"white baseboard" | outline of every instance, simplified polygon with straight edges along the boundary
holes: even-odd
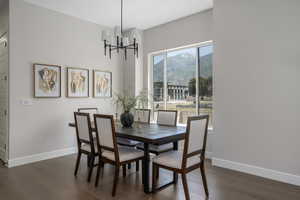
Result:
[[[31,163],[49,159],[55,158],[68,155],[73,154],[77,152],[77,148],[73,147],[72,148],[68,148],[54,151],[37,154],[32,155],[18,158],[12,159],[8,161],[8,167],[10,168],[14,167]]]
[[[295,175],[278,171],[273,170],[255,166],[250,165],[231,161],[216,158],[212,158],[212,165],[215,166],[229,169],[254,175],[282,182],[295,185],[300,186],[300,176]]]

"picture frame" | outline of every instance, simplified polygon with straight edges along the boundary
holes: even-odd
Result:
[[[67,67],[67,88],[66,86],[67,92],[67,97],[72,98],[88,98],[89,96],[89,69],[72,67]]]
[[[96,98],[111,98],[112,96],[112,72],[109,71],[93,70],[93,97]]]
[[[34,63],[33,66],[33,82],[34,82],[33,86],[34,94],[34,98],[60,98],[61,96],[61,68],[63,68],[59,65],[47,64],[38,63]]]

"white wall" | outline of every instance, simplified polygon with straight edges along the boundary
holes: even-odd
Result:
[[[148,90],[148,57],[149,53],[167,49],[190,45],[203,42],[210,41],[213,39],[213,12],[211,9],[193,15],[164,24],[156,27],[145,30],[143,36],[143,75],[143,88]],[[208,141],[207,146],[208,157],[210,157],[212,152],[212,131],[209,131]]]
[[[275,179],[300,185],[300,162],[299,158],[300,150],[300,116],[300,94],[299,90],[300,82],[300,47],[300,28],[299,24],[300,18],[300,1],[296,0],[283,1],[279,0],[256,0],[252,1],[246,0],[214,0],[214,7],[214,127],[215,137],[214,144],[214,163],[219,165]]]
[[[68,127],[68,122],[73,121],[73,111],[82,106],[98,106],[101,112],[108,113],[114,112],[110,99],[80,98],[81,99],[70,98],[66,98],[66,66],[112,71],[113,79],[113,91],[119,92],[123,90],[123,74],[118,58],[114,53],[111,61],[108,57],[104,57],[103,48],[103,44],[101,41],[101,28],[100,26],[52,11],[25,3],[21,0],[10,1],[10,38],[11,36],[10,50],[10,145],[9,159],[13,163],[19,161],[18,158],[48,152],[60,150],[64,151],[74,147],[76,143],[75,138],[75,130]],[[62,65],[62,98],[56,99],[33,99],[33,75],[32,64],[35,62]],[[32,101],[32,105],[27,106],[20,104],[23,99]],[[90,86],[92,86],[92,74],[90,71]],[[90,87],[90,95],[93,91]]]

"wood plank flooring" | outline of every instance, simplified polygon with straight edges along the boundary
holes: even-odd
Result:
[[[86,181],[86,163],[83,159],[76,179],[73,175],[75,160],[75,155],[73,155],[22,166],[10,169],[0,167],[0,199],[3,200],[107,200],[111,199],[138,200],[169,200],[184,199],[182,184],[180,178],[177,186],[172,186],[155,194],[144,194],[141,182],[141,173],[136,173],[134,165],[128,173],[126,178],[120,177],[117,193],[116,197],[112,198],[111,193],[113,178],[113,167],[107,165],[101,175],[98,188],[94,187],[95,170],[92,181],[89,185]],[[285,184],[254,176],[210,166],[212,165],[208,160],[206,164],[206,169],[210,195],[209,199],[216,200],[300,200],[300,187]],[[205,199],[201,180],[200,171],[196,170],[188,175],[188,181],[191,198],[199,200]],[[171,173],[163,170],[160,177],[160,182],[163,183],[171,179]]]

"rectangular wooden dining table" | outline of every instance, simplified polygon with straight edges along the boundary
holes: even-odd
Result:
[[[183,140],[185,135],[186,131],[185,127],[181,127],[165,126],[154,124],[144,124],[140,123],[135,125],[131,128],[123,128],[121,124],[115,126],[116,133],[118,138],[124,138],[144,143],[144,150],[143,171],[143,175],[144,193],[151,193],[150,186],[149,182],[150,180],[149,176],[150,160],[149,149],[149,145],[153,144],[156,145],[160,145],[168,143],[173,143],[174,150],[178,150],[178,141]],[[69,127],[75,127],[75,123],[69,123]],[[92,124],[92,129],[95,133],[96,130]]]

